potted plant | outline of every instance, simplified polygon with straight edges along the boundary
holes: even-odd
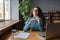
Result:
[[[21,0],[21,2],[19,4],[19,10],[22,15],[23,15],[23,19],[26,21],[27,18],[30,10],[30,0]]]

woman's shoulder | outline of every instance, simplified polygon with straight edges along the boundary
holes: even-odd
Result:
[[[42,18],[40,18],[40,20],[45,20]]]

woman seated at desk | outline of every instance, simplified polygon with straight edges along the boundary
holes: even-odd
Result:
[[[44,17],[40,8],[36,6],[31,10],[30,15],[27,20],[23,29],[25,31],[27,31],[29,28],[33,30],[41,30],[39,31],[44,32]]]

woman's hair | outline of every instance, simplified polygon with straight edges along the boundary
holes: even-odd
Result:
[[[38,15],[40,18],[44,18],[41,8],[40,8],[37,6],[36,6],[31,9],[29,17],[33,17],[33,9],[36,8],[38,9]]]

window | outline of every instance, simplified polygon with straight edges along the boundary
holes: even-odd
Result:
[[[4,4],[3,6],[3,0],[0,0],[0,20],[3,20],[4,18],[4,11],[3,13],[4,10],[4,6],[3,8]]]
[[[0,20],[10,20],[10,0],[0,0]]]

